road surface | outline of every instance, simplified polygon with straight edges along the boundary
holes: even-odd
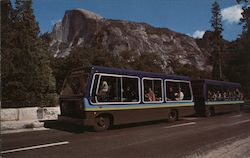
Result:
[[[213,158],[215,157],[226,158],[230,157],[235,158],[246,158],[250,157],[250,112],[244,112],[242,113],[232,113],[219,115],[210,118],[190,117],[185,117],[174,123],[169,123],[165,121],[161,121],[138,124],[134,124],[118,126],[110,130],[102,132],[92,132],[87,129],[81,127],[59,123],[55,121],[46,122],[45,125],[50,130],[5,134],[2,135],[2,147],[1,154],[3,158],[67,158],[71,157],[78,158],[126,158],[162,158],[168,157],[173,158],[200,158],[198,157]]]

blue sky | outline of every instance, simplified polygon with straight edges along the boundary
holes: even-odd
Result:
[[[211,29],[209,21],[211,17],[211,6],[214,0],[34,0],[33,3],[34,12],[42,33],[51,31],[54,23],[62,19],[66,10],[70,10],[76,8],[82,8],[96,13],[105,18],[114,19],[126,20],[138,22],[144,22],[156,27],[165,27],[175,31],[197,37],[201,37],[205,30]],[[237,6],[236,0],[217,0],[223,12],[223,24],[224,28],[223,37],[228,40],[233,40],[237,38],[243,28],[237,24],[238,22],[240,14],[240,6]]]

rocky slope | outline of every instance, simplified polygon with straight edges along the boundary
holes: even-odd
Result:
[[[211,70],[211,66],[209,66],[208,61],[209,53],[201,49],[197,44],[195,39],[186,35],[172,31],[166,28],[156,28],[144,23],[131,22],[127,21],[106,19],[92,12],[82,9],[73,9],[75,10],[66,11],[62,21],[56,24],[55,25],[52,32],[52,36],[53,40],[49,46],[55,57],[63,57],[67,56],[72,48],[77,46],[90,47],[99,47],[104,48],[114,53],[119,55],[120,52],[127,50],[131,50],[139,54],[146,52],[152,52],[159,53],[164,60],[166,65],[172,60],[178,60],[180,63],[193,65],[202,70]]]

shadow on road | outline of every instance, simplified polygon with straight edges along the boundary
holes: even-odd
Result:
[[[89,132],[93,132],[93,128],[86,126],[84,126],[76,125],[68,123],[55,120],[46,120],[48,121],[44,121],[44,127],[47,128],[59,130],[74,133],[80,133]],[[199,118],[207,118],[205,117],[198,117],[195,115],[192,115],[181,118],[178,121],[170,123],[168,120],[161,120],[144,122],[134,123],[125,124],[112,126],[110,129],[112,130],[116,130],[130,128],[140,127],[152,125],[156,125],[160,124],[165,123],[168,125],[170,125],[177,124],[181,122],[183,123],[188,122],[189,118],[193,119],[192,118],[194,117]],[[241,113],[250,113],[250,107],[244,107],[241,109]],[[218,116],[222,116],[226,114],[238,113],[236,112],[223,112],[221,113],[216,113],[215,117]],[[239,112],[238,114],[240,114]]]
[[[241,111],[246,113],[250,113],[250,105],[245,105],[241,107]]]
[[[86,126],[75,125],[73,124],[68,123],[55,120],[46,120],[48,121],[44,121],[44,127],[47,128],[64,131],[74,133],[75,133],[94,132],[93,128]],[[124,129],[128,128],[141,127],[151,125],[156,125],[164,123],[166,123],[169,125],[174,124],[180,122],[178,121],[171,123],[167,121],[169,120],[158,120],[156,121],[151,121],[145,122],[133,123],[117,125],[112,126],[109,130],[113,130]],[[181,118],[180,120],[182,120]]]
[[[59,130],[68,132],[77,133],[81,133],[88,132],[92,130],[90,127],[77,125],[72,124],[58,121],[56,120],[46,120],[48,121],[44,121],[44,127],[47,128]]]
[[[169,122],[166,120],[158,120],[156,121],[152,121],[144,122],[134,123],[124,124],[112,126],[111,130],[115,130],[128,128],[139,127],[151,125],[155,125]]]
[[[47,128],[59,130],[69,132],[76,133],[93,132],[94,132],[93,128],[88,126],[82,126],[68,123],[55,120],[46,120],[48,121],[44,121],[44,127]],[[144,127],[142,126],[156,125],[164,123],[166,123],[166,125],[170,125],[177,124],[181,122],[183,123],[188,122],[188,121],[182,118],[178,119],[180,120],[174,122],[170,122],[166,119],[160,120],[143,122],[133,123],[123,124],[119,125],[115,125],[110,128],[110,130],[116,130],[129,128]],[[188,117],[192,117],[194,116],[190,116]]]
[[[190,122],[187,118],[192,118],[196,115],[191,115],[189,116],[183,117],[178,119],[177,121],[171,122],[170,122],[166,119],[161,120],[149,121],[145,122],[133,123],[118,125],[113,126],[111,129],[114,130],[129,128],[133,128],[147,126],[153,125],[166,124],[164,125],[169,126],[177,124]]]

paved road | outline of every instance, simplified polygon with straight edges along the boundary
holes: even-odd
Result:
[[[59,158],[67,158],[71,157],[92,158],[112,157],[117,158],[122,157],[126,158],[130,157],[143,158],[160,157],[164,158],[168,157],[172,158],[179,157],[189,158],[208,157],[216,157],[225,158],[230,157],[245,158],[250,157],[250,113],[246,112],[239,114],[233,113],[220,115],[209,118],[186,117],[174,123],[168,123],[164,121],[152,122],[148,123],[118,126],[111,130],[103,132],[91,132],[86,129],[80,127],[58,123],[54,121],[46,122],[46,126],[51,130],[18,133],[12,134],[6,134],[2,135],[2,148],[1,153],[3,158]]]

